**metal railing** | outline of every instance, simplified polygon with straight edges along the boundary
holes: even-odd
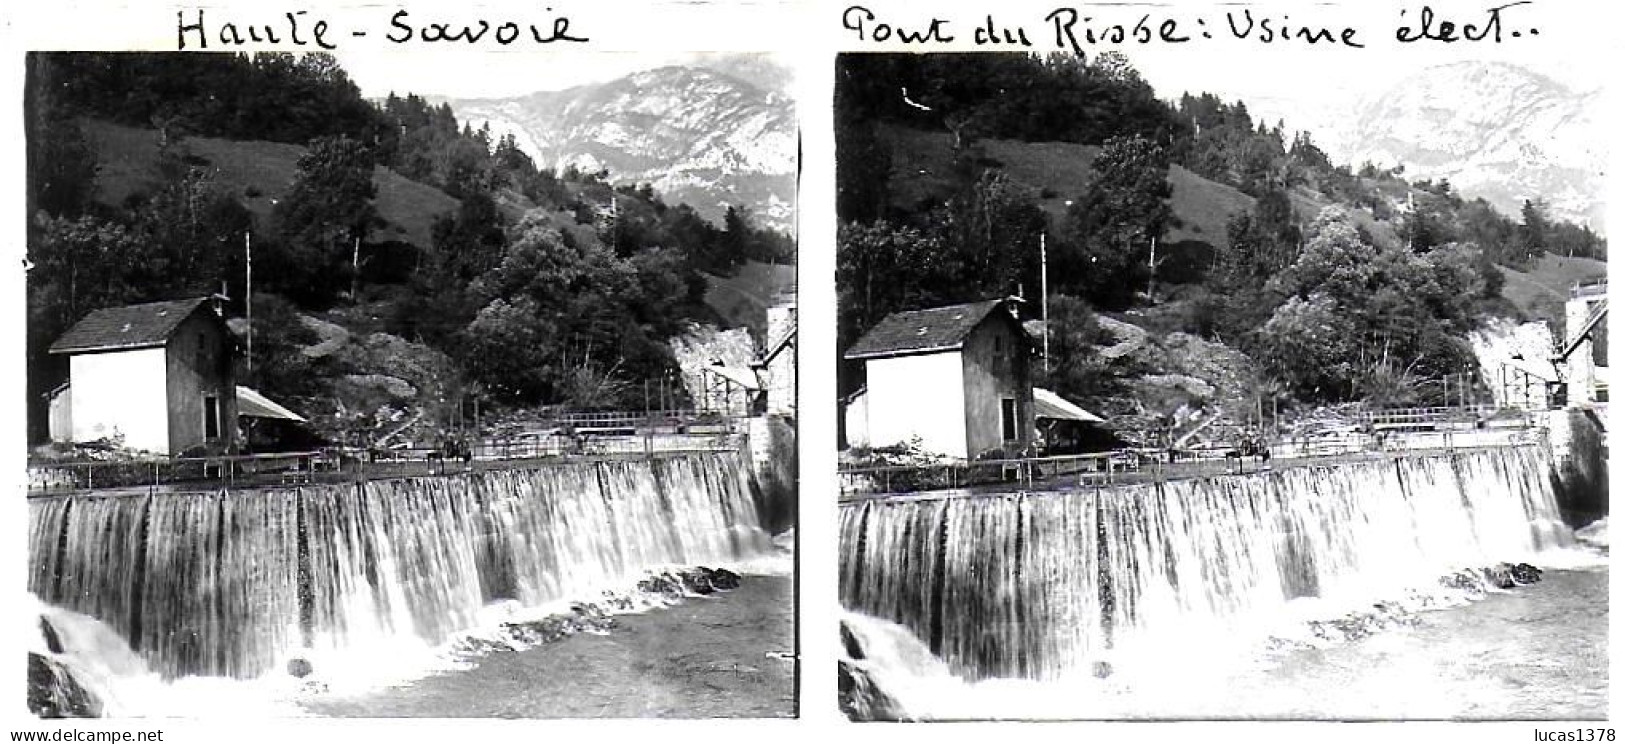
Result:
[[[1577,298],[1601,295],[1606,295],[1608,283],[1607,278],[1584,281],[1578,281],[1573,283],[1570,288],[1570,294],[1571,298]]]
[[[976,488],[984,490],[1120,485],[1161,482],[1199,477],[1244,474],[1268,469],[1386,457],[1402,453],[1440,452],[1533,444],[1542,441],[1542,430],[1528,428],[1359,434],[1270,442],[1266,452],[1244,453],[1238,448],[1170,449],[1148,448],[1059,456],[971,461],[953,460],[931,463],[841,467],[839,471],[840,497]]]
[[[503,429],[521,434],[547,433],[560,430],[577,431],[638,431],[647,430],[681,432],[697,427],[732,427],[732,417],[722,412],[691,409],[669,409],[671,410],[568,412],[533,417],[504,424]]]
[[[267,485],[342,478],[344,454],[336,450],[244,455],[44,462],[29,463],[27,489],[30,493],[146,487],[181,484]]]
[[[1363,413],[1361,419],[1370,428],[1376,429],[1395,428],[1433,428],[1445,426],[1475,425],[1496,412],[1497,408],[1492,405],[1470,405],[1466,406],[1420,407],[1376,409]]]
[[[946,461],[937,463],[847,467],[839,470],[841,494],[902,493],[919,491],[993,487],[1030,488],[1038,485],[1059,486],[1113,485],[1163,481],[1171,479],[1247,472],[1268,459],[1252,455],[1242,456],[1235,450],[1127,449],[1083,454],[970,461]]]
[[[739,449],[738,434],[729,428],[690,430],[682,432],[661,432],[649,429],[627,433],[616,433],[609,429],[583,429],[570,433],[555,431],[522,434],[506,437],[485,437],[471,444],[470,458],[477,461],[523,460],[616,454],[649,454],[669,452],[731,450]]]
[[[565,436],[484,439],[465,451],[452,448],[413,447],[386,449],[333,448],[308,452],[92,461],[37,462],[29,464],[27,489],[30,496],[73,491],[168,487],[258,487],[358,481],[386,478],[445,475],[480,470],[517,468],[541,463],[589,459],[636,459],[700,452],[738,451],[744,448],[743,437],[733,433],[646,434],[629,436],[581,434]]]

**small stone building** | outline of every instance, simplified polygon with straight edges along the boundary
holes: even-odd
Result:
[[[845,352],[844,359],[864,362],[866,384],[860,400],[848,401],[847,440],[853,446],[883,447],[917,440],[924,450],[965,460],[997,454],[1012,455],[1030,450],[1035,436],[1032,360],[1037,352],[1020,319],[1020,299],[1013,298],[895,313],[886,317]]]
[[[92,312],[63,334],[48,351],[69,357],[69,385],[51,405],[52,440],[81,443],[106,440],[125,448],[169,455],[228,452],[236,449],[238,407],[233,368],[237,346],[219,312],[208,297],[102,309]]]

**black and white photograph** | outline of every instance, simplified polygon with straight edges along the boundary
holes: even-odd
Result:
[[[797,129],[791,65],[775,54],[643,52],[397,54],[362,52],[28,52],[25,63],[27,526],[27,708],[38,717],[792,718],[797,716]]]
[[[839,707],[850,720],[1605,720],[1609,714],[1606,154],[1602,69],[1572,61],[1322,50],[1185,55],[1099,46],[1084,53],[842,53],[835,58],[837,385],[839,535]]]
[[[512,0],[295,3],[60,0],[0,6],[10,239],[0,242],[0,348],[9,539],[12,741],[593,742],[1168,739],[1612,742],[1608,222],[1620,222],[1618,14],[1599,0],[1159,0],[1093,3],[1022,0]]]

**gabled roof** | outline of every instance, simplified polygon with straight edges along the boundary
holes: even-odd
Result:
[[[850,360],[961,349],[965,339],[990,313],[1000,309],[1005,304],[1000,299],[980,302],[894,313],[884,318],[845,352],[844,358]]]
[[[200,297],[182,300],[158,302],[96,310],[87,315],[60,337],[49,349],[50,354],[67,354],[97,351],[163,346],[179,325],[207,302],[209,298]]]

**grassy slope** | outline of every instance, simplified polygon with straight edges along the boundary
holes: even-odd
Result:
[[[1100,147],[1058,142],[1032,143],[991,139],[982,143],[984,158],[1016,180],[1051,196],[1040,199],[1040,206],[1058,222],[1064,215],[1067,202],[1086,190],[1092,163]],[[1251,209],[1255,200],[1237,189],[1206,179],[1177,165],[1170,168],[1169,181],[1173,188],[1171,204],[1180,226],[1169,229],[1167,241],[1202,241],[1222,250],[1228,247],[1226,226],[1232,215]],[[892,200],[895,205],[910,207],[928,198],[939,198],[949,192],[952,182],[952,140],[947,133],[892,128],[886,133],[893,146]],[[1291,191],[1291,198],[1300,219],[1308,221],[1330,203],[1316,194],[1300,188]],[[1367,210],[1351,210],[1352,218],[1380,241],[1396,241],[1391,224],[1376,221]]]
[[[982,143],[985,158],[1016,180],[1042,192],[1040,205],[1057,223],[1065,214],[1066,202],[1085,191],[1098,147],[1056,142],[1036,143],[990,139]],[[951,190],[953,164],[951,138],[947,133],[897,129],[889,132],[894,146],[893,159],[892,199],[895,204],[911,206],[927,199],[940,198]],[[1170,231],[1169,240],[1200,240],[1225,247],[1225,223],[1230,213],[1252,208],[1253,199],[1232,188],[1200,178],[1176,165],[1168,178],[1174,187],[1173,208],[1183,226]]]
[[[1544,254],[1527,272],[1505,267],[1499,267],[1506,280],[1501,294],[1532,319],[1561,321],[1571,285],[1577,282],[1606,278],[1608,265],[1602,261],[1580,257],[1573,258]]]
[[[730,327],[745,327],[750,329],[754,337],[760,340],[765,332],[765,311],[777,294],[795,289],[796,274],[794,266],[767,264],[750,260],[733,276],[706,275],[708,286],[705,301]]]
[[[298,158],[306,151],[301,146],[280,143],[189,137],[182,142],[191,154],[204,160],[227,191],[237,194],[240,202],[262,220],[270,214],[272,202],[286,192],[296,178]],[[117,205],[130,195],[150,188],[157,178],[157,131],[86,120],[84,130],[98,154],[101,166],[97,178],[99,200]],[[430,227],[437,216],[456,209],[458,202],[438,189],[410,180],[380,166],[373,175],[378,192],[376,205],[387,226],[373,235],[373,240],[400,240],[426,249],[430,244]]]

